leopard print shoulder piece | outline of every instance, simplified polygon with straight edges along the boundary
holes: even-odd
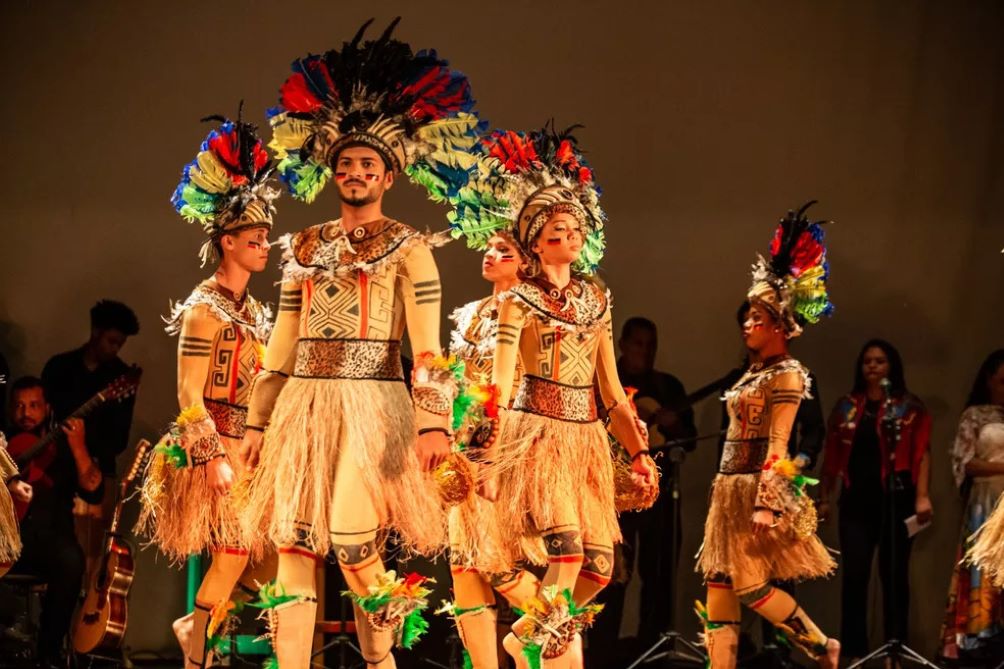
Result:
[[[765,367],[752,367],[744,373],[740,379],[729,389],[723,394],[723,399],[727,401],[749,387],[761,387],[767,384],[775,377],[788,372],[795,372],[800,375],[803,387],[802,399],[811,399],[811,386],[809,378],[809,370],[797,360],[793,358],[785,358]]]
[[[526,281],[500,295],[499,301],[513,299],[527,306],[531,314],[549,326],[575,332],[589,332],[597,330],[604,325],[604,317],[610,306],[611,299],[610,292],[589,279],[573,278],[571,282],[562,290],[538,280]]]
[[[351,233],[346,232],[337,221],[316,225],[294,234],[288,234],[280,237],[279,242],[283,249],[282,267],[284,280],[301,281],[314,277],[343,275],[358,271],[369,275],[379,273],[388,267],[399,263],[416,244],[425,244],[431,247],[442,246],[449,239],[440,234],[424,234],[405,224],[388,219],[375,226],[359,226]]]
[[[473,301],[455,309],[448,318],[456,324],[450,335],[450,353],[463,360],[470,360],[478,355],[494,355],[497,332],[497,305],[493,297],[489,297]]]
[[[271,331],[272,323],[271,309],[248,294],[241,304],[231,298],[204,282],[198,285],[183,302],[170,303],[171,311],[170,316],[162,317],[166,325],[165,330],[171,336],[179,334],[185,313],[198,305],[206,305],[214,315],[222,321],[235,324],[262,343],[267,342]]]

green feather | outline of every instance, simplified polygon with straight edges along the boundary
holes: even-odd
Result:
[[[411,649],[428,630],[429,624],[422,615],[423,606],[414,610],[405,617],[401,625],[400,642],[400,646],[405,649]]]
[[[462,662],[462,669],[474,669],[473,662],[469,653],[465,648],[462,651],[463,664]]]
[[[343,591],[342,595],[348,597],[360,607],[364,611],[368,613],[376,613],[385,608],[392,601],[393,597],[388,593],[360,596],[351,591]]]
[[[541,669],[542,665],[542,648],[539,644],[533,643],[526,643],[521,651],[527,662],[529,669]]]
[[[283,604],[301,599],[300,595],[290,595],[285,593],[283,586],[276,581],[272,581],[263,585],[259,591],[259,599],[254,602],[249,602],[248,606],[264,610],[273,609]]]
[[[275,652],[267,657],[264,661],[262,665],[262,669],[279,669],[279,664],[277,656]]]
[[[154,450],[155,453],[161,454],[170,465],[176,468],[183,468],[187,466],[188,462],[188,458],[187,453],[183,447],[176,441],[172,440],[163,445],[158,445]]]
[[[305,162],[300,159],[299,152],[294,152],[286,156],[279,164],[278,169],[291,193],[294,197],[309,204],[313,201],[329,181],[332,175],[331,169],[310,159]]]

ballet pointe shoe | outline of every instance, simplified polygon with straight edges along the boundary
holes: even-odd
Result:
[[[837,669],[839,664],[841,647],[840,643],[837,639],[831,638],[826,641],[826,650],[825,654],[817,658],[818,666],[822,669]]]

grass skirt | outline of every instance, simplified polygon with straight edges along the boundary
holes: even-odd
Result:
[[[503,542],[502,534],[496,516],[495,504],[476,494],[472,494],[469,499],[449,509],[449,519],[450,561],[452,565],[476,569],[485,574],[499,573],[501,549]]]
[[[243,520],[246,531],[259,533],[279,546],[301,543],[323,556],[332,549],[329,531],[340,524],[331,511],[338,466],[353,467],[352,476],[362,477],[382,528],[397,529],[403,548],[429,556],[444,550],[446,541],[446,518],[433,477],[421,471],[416,452],[417,432],[414,421],[414,409],[406,387],[403,382],[338,379],[319,379],[293,377],[288,380],[277,399],[269,427],[266,432],[259,465],[253,475]],[[298,532],[297,522],[310,524],[306,534]]]
[[[13,501],[6,486],[0,486],[0,535],[0,564],[15,562],[20,554],[21,550],[20,532],[16,517]]]
[[[713,480],[709,511],[705,526],[704,541],[698,559],[697,568],[706,578],[718,574],[731,576],[741,574],[763,580],[801,580],[825,576],[835,571],[836,565],[828,550],[814,533],[802,540],[783,519],[778,526],[758,535],[754,534],[752,519],[760,474],[719,475]]]
[[[486,574],[507,572],[524,563],[547,565],[547,555],[540,532],[555,526],[572,524],[580,527],[584,541],[613,545],[621,539],[615,507],[613,471],[607,434],[599,421],[584,423],[563,421],[523,411],[510,410],[503,413],[496,445],[492,450],[493,463],[480,473],[486,477],[497,476],[498,500],[492,507],[497,539],[479,544],[482,534],[474,533],[461,538],[463,555],[475,556],[474,565]]]
[[[243,496],[240,483],[235,484],[228,494],[222,495],[210,491],[207,484],[207,465],[176,467],[167,461],[163,453],[153,452],[141,489],[141,511],[135,527],[136,534],[145,537],[174,562],[180,563],[190,555],[205,551],[216,552],[225,548],[246,550],[255,555],[260,555],[263,547],[262,541],[242,532],[238,511]],[[240,440],[220,435],[220,441],[231,467],[237,470]]]
[[[1004,588],[1004,494],[998,500],[993,512],[975,536],[974,542],[967,556],[969,560],[980,568],[986,577],[990,579],[995,586]]]

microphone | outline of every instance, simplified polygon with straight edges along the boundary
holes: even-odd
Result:
[[[889,397],[891,390],[891,383],[887,377],[883,377],[880,382],[880,386],[881,386],[886,397]]]

